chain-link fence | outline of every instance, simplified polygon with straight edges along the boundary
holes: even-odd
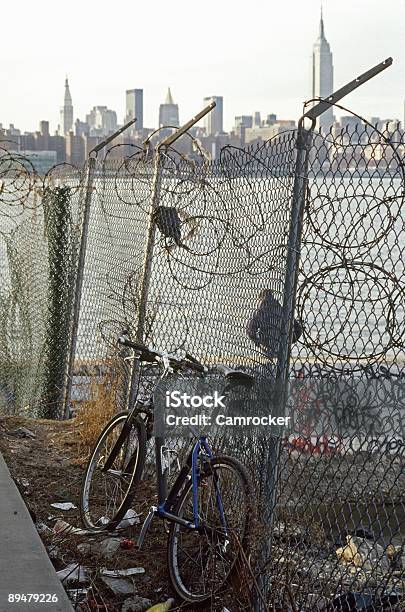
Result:
[[[148,376],[140,377],[117,356],[115,337],[124,328],[156,349],[171,352],[188,351],[209,366],[219,362],[251,372],[257,381],[249,397],[255,409],[270,406],[273,414],[290,416],[290,425],[285,431],[262,428],[247,438],[223,433],[217,441],[248,464],[257,486],[262,521],[271,525],[271,541],[266,531],[257,570],[264,592],[270,584],[269,605],[281,610],[356,609],[353,603],[375,609],[396,609],[403,597],[404,532],[402,410],[404,406],[404,210],[403,134],[397,130],[381,132],[360,120],[355,128],[323,134],[305,130],[286,132],[266,143],[245,149],[226,147],[217,161],[209,161],[198,148],[189,158],[174,149],[134,148],[123,156],[116,146],[100,161],[93,160],[81,173],[63,167],[52,181],[39,180],[25,165],[18,172],[6,151],[1,157],[3,222],[1,317],[3,327],[0,384],[4,409],[20,410],[24,407],[59,406],[65,393],[70,410],[94,393],[94,382],[118,373],[117,409],[125,408],[136,392],[147,392]],[[295,280],[301,242],[301,257],[297,290]],[[60,214],[51,214],[55,200]],[[20,377],[23,362],[28,376]]]
[[[0,411],[42,415],[55,418],[61,414],[71,327],[72,304],[77,268],[77,256],[81,238],[82,222],[81,194],[82,172],[66,163],[55,167],[44,176],[39,176],[25,156],[8,150],[6,141],[0,149],[0,318],[1,322],[0,341]]]
[[[280,457],[279,491],[272,557],[275,584],[280,585],[273,592],[275,605],[287,605],[292,593],[298,609],[330,608],[339,610],[372,609],[377,610],[402,609],[404,597],[405,537],[403,448],[404,444],[403,416],[405,407],[404,276],[405,245],[404,234],[404,136],[398,125],[382,131],[360,120],[343,131],[314,136],[310,160],[296,315],[303,323],[303,335],[293,349],[289,403],[293,426]]]

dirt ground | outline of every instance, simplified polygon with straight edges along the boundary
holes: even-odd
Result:
[[[279,612],[289,609],[320,610],[312,605],[285,604],[294,598],[325,598],[330,601],[340,584],[345,591],[362,590],[366,587],[354,580],[349,568],[337,563],[336,549],[345,544],[347,535],[360,528],[379,533],[376,541],[385,548],[390,542],[403,551],[404,524],[404,505],[399,493],[403,493],[404,475],[401,460],[391,456],[366,456],[362,453],[344,456],[319,457],[300,454],[293,456],[285,452],[285,460],[282,466],[284,488],[280,495],[280,516],[276,526],[272,554],[272,566],[267,569],[279,586],[273,593],[281,596],[270,608]],[[75,609],[84,612],[99,610],[121,612],[123,604],[129,595],[115,595],[101,579],[101,568],[112,570],[142,567],[146,571],[131,578],[137,596],[149,599],[153,605],[172,597],[176,600],[171,610],[186,610],[192,612],[244,612],[252,609],[246,598],[247,588],[241,596],[241,583],[253,588],[251,577],[242,571],[232,584],[206,607],[188,606],[176,598],[170,583],[167,569],[165,524],[155,519],[150,528],[142,552],[135,546],[141,525],[135,525],[119,533],[120,538],[130,540],[131,548],[120,547],[114,554],[106,556],[94,551],[107,534],[76,535],[54,532],[55,523],[61,519],[78,528],[82,527],[78,509],[63,511],[50,506],[56,502],[73,502],[77,507],[85,465],[77,429],[82,425],[79,420],[57,421],[0,416],[0,450],[35,522],[56,571],[61,570],[73,563],[85,568],[89,576],[88,584],[70,583],[66,588],[74,600]],[[150,506],[156,503],[154,480],[146,479],[132,508],[144,519]],[[405,564],[405,555],[398,570],[389,569],[390,578],[377,576],[377,584],[387,584],[393,592],[404,593],[402,586]],[[24,427],[35,433],[35,437],[19,438],[9,432],[19,427]],[[91,544],[93,551],[80,552],[81,544]],[[262,535],[255,532],[253,540],[263,538],[263,528],[256,524]],[[371,574],[364,571],[364,581],[371,584]],[[405,610],[402,604],[387,609]],[[86,593],[81,593],[78,586],[86,586]],[[289,587],[291,583],[294,588],[294,597]],[[374,508],[374,515],[370,516],[370,508]]]
[[[74,535],[63,532],[55,534],[53,530],[56,522],[61,519],[76,527],[82,527],[78,509],[66,511],[54,509],[51,504],[57,502],[71,502],[78,506],[81,482],[85,466],[83,459],[78,459],[77,426],[75,420],[59,421],[0,416],[0,450],[28,508],[57,571],[66,568],[70,563],[81,564],[90,574],[90,590],[85,594],[71,592],[76,610],[85,611],[106,610],[110,612],[120,612],[124,601],[129,595],[115,595],[100,579],[100,569],[104,567],[111,570],[141,567],[145,568],[145,573],[134,576],[133,582],[137,595],[151,600],[153,604],[164,601],[171,596],[177,600],[171,610],[211,610],[217,612],[227,609],[231,612],[249,610],[251,606],[236,599],[232,588],[218,596],[217,600],[204,608],[186,605],[176,598],[169,581],[166,558],[166,535],[163,521],[153,521],[142,552],[135,547],[127,549],[122,548],[107,558],[95,553],[80,553],[78,545],[104,539],[107,535]],[[144,492],[144,503],[133,508],[141,514],[141,522],[145,516],[145,512],[154,501],[154,493],[149,482]],[[119,536],[136,542],[141,525],[136,525],[121,532]],[[35,434],[35,438],[21,438],[7,433],[19,427],[25,427]],[[66,589],[79,589],[78,583],[63,584]],[[41,530],[41,524],[47,525],[48,530]]]

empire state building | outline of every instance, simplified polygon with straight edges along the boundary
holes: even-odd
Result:
[[[325,38],[323,17],[321,9],[321,15],[319,31],[319,35],[313,47],[312,60],[312,98],[326,98],[333,93],[333,58],[329,43]],[[320,116],[319,121],[319,127],[328,130],[333,122],[333,106]]]

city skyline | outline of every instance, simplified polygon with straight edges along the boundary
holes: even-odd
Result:
[[[274,113],[288,119],[297,119],[302,112],[302,102],[310,97],[310,60],[319,25],[320,3],[309,1],[304,3],[288,0],[280,7],[260,1],[250,4],[249,21],[240,16],[235,3],[230,11],[223,6],[208,0],[207,13],[214,17],[211,29],[223,24],[228,26],[217,28],[212,44],[208,28],[209,20],[204,11],[191,28],[184,21],[188,15],[186,2],[175,0],[169,7],[177,7],[183,34],[167,46],[168,6],[159,3],[158,15],[152,15],[157,6],[139,8],[136,35],[139,44],[131,43],[131,34],[110,33],[108,46],[94,48],[91,36],[76,35],[71,45],[60,42],[55,29],[51,29],[46,43],[48,52],[44,54],[43,42],[32,27],[39,15],[38,7],[27,6],[22,23],[15,6],[4,8],[8,23],[19,20],[21,45],[7,44],[12,29],[7,29],[3,37],[6,47],[14,50],[1,58],[0,84],[2,88],[1,121],[4,126],[13,123],[24,131],[34,131],[41,119],[49,119],[52,133],[59,123],[58,110],[61,103],[61,83],[67,72],[75,111],[75,118],[83,119],[93,105],[104,105],[115,110],[121,124],[125,115],[125,91],[132,88],[144,89],[144,125],[154,127],[157,113],[169,86],[180,111],[180,122],[185,121],[201,108],[205,96],[218,95],[224,98],[224,131],[230,131],[235,117],[260,111],[264,115]],[[334,51],[335,89],[391,54],[395,63],[389,71],[345,100],[347,105],[365,116],[395,117],[402,120],[405,89],[405,53],[401,25],[405,16],[405,4],[400,0],[387,0],[383,12],[377,0],[370,0],[364,12],[360,3],[343,0],[337,5],[325,1],[323,8],[328,41]],[[80,19],[73,19],[75,0],[64,26],[87,22],[88,7],[80,5]],[[56,16],[53,3],[43,0],[40,6],[45,13],[44,26],[51,25]],[[118,0],[118,6],[130,15],[133,8],[130,3]],[[149,40],[147,53],[141,53],[145,34]],[[59,44],[57,55],[49,52],[57,40]],[[355,35],[359,38],[354,45],[347,44]],[[154,18],[152,34],[147,25]],[[145,33],[138,23],[144,19]],[[201,31],[201,39],[198,43],[197,31]],[[46,61],[38,62],[38,54]]]

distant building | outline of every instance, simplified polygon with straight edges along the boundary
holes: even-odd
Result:
[[[126,90],[126,107],[125,124],[136,117],[137,119],[134,129],[139,130],[143,130],[143,89],[133,89],[129,90]]]
[[[117,130],[117,115],[115,111],[109,109],[105,106],[94,106],[90,113],[86,115],[86,122],[89,126],[89,132],[91,136],[107,136]]]
[[[266,125],[272,125],[276,123],[277,121],[277,115],[272,113],[273,114],[268,114],[266,120]]]
[[[65,141],[65,137],[61,136],[56,133],[54,136],[50,136],[50,142],[49,146],[50,150],[56,151],[57,157],[57,162],[60,163],[64,162],[66,158]]]
[[[214,136],[217,134],[223,134],[223,97],[219,96],[212,96],[210,97],[204,97],[204,106],[208,105],[213,101],[217,102],[215,108],[204,117],[204,123],[206,136]]]
[[[245,128],[245,144],[251,144],[255,142],[264,142],[283,132],[294,130],[296,127],[295,121],[291,120],[277,120],[277,122],[271,125],[267,125],[255,126],[255,125],[251,128]]]
[[[193,127],[189,129],[189,134],[194,138],[200,139],[201,138],[205,136],[205,128],[198,125],[194,125]]]
[[[78,136],[88,135],[90,131],[90,127],[87,122],[80,121],[79,119],[76,119],[75,124],[75,135]]]
[[[19,145],[19,149],[22,151],[35,151],[37,147],[36,146],[36,135],[33,133],[25,132],[25,133],[13,139],[17,140],[17,141]]]
[[[321,9],[321,15],[319,31],[319,36],[313,47],[312,60],[312,98],[326,98],[333,93],[333,58],[329,43],[325,38],[323,17]],[[319,127],[323,128],[327,130],[333,125],[333,108],[332,106],[319,117]]]
[[[57,133],[51,137],[49,130],[49,122],[42,120],[39,125],[39,130],[34,132],[26,132],[22,135],[20,130],[16,129],[12,123],[8,128],[2,128],[0,123],[0,137],[8,139],[7,149],[17,151],[24,155],[28,152],[30,156],[38,153],[36,160],[37,164],[41,171],[54,160],[57,164],[65,161],[65,138]]]
[[[83,143],[84,149],[84,158],[87,159],[91,151],[102,141],[101,137],[94,136],[90,136],[86,134],[82,136]]]
[[[229,145],[237,147],[240,146],[240,139],[235,133],[231,134],[226,133],[222,132],[222,133],[215,135],[209,136],[205,136],[200,139],[201,144],[204,150],[207,151],[211,158],[214,160],[219,158],[221,150],[226,146]]]
[[[243,115],[241,116],[235,116],[235,121],[234,125],[233,132],[240,140],[240,145],[244,147],[245,141],[245,134],[246,128],[252,128],[253,124],[253,117],[250,115]]]
[[[33,150],[38,151],[48,151],[54,149],[51,145],[51,138],[49,132],[49,121],[41,121],[39,125],[39,130],[34,133],[35,146],[34,144]]]
[[[259,111],[256,111],[255,113],[254,111],[253,122],[254,127],[260,127],[262,123],[261,120],[261,115]]]
[[[350,144],[355,144],[360,143],[362,139],[368,138],[368,131],[361,119],[353,115],[348,115],[346,116],[342,116],[334,122],[332,132],[333,137],[339,146]],[[333,147],[329,147],[332,153]]]
[[[25,145],[28,139],[31,141],[33,135],[34,138],[34,145],[31,149],[40,152],[56,152],[56,162],[59,163],[65,161],[65,138],[57,134],[51,137],[49,130],[49,121],[42,120],[39,125],[39,130],[34,135],[28,134],[24,135]]]
[[[243,115],[241,116],[235,116],[234,130],[237,134],[241,127],[247,128],[251,128],[253,124],[253,117],[250,115]]]
[[[73,110],[72,99],[69,88],[68,77],[65,81],[65,86],[64,103],[60,111],[60,125],[61,135],[64,135],[71,131],[73,127]]]
[[[85,156],[85,152],[84,139],[80,136],[76,136],[71,130],[66,136],[66,162],[67,162],[79,167],[84,163]]]
[[[401,130],[401,122],[397,119],[391,119],[387,118],[379,121],[377,125],[377,129],[381,132],[392,142],[399,141],[397,140],[402,140],[403,136]]]
[[[19,129],[15,128],[14,124],[9,124],[9,128],[4,128],[5,134],[8,136],[13,136],[20,135],[21,133],[21,131]]]
[[[179,127],[179,114],[178,105],[174,103],[171,92],[169,86],[167,93],[165,103],[160,105],[159,110],[159,127],[168,126]]]
[[[353,115],[349,115],[347,116],[341,116],[339,121],[341,129],[347,130],[349,132],[359,131],[365,128],[362,120],[358,117]]]
[[[372,116],[367,118],[368,122],[373,126],[376,126],[380,121],[380,117]]]

